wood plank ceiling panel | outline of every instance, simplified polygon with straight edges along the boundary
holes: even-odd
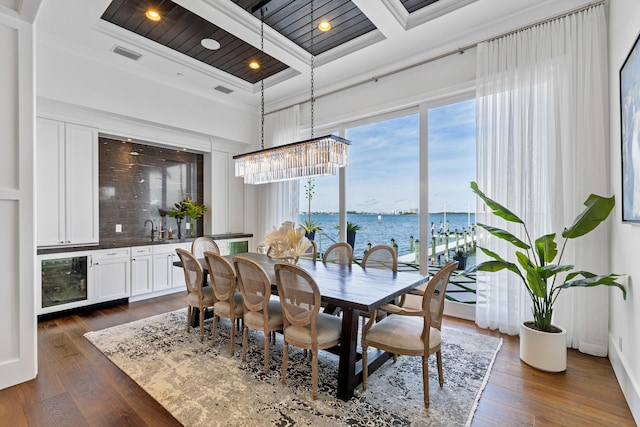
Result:
[[[210,22],[182,7],[168,0],[113,0],[100,18],[112,23],[213,67],[251,83],[255,83],[288,68],[288,66]],[[160,21],[155,22],[145,18],[145,12],[150,7],[155,7],[162,16]],[[210,38],[220,42],[220,48],[216,50],[205,49],[201,44],[202,38]],[[260,70],[252,70],[247,66],[253,60],[264,62]]]
[[[430,5],[438,1],[439,0],[401,0],[401,2],[405,8],[409,13],[413,13],[414,12]]]
[[[264,11],[264,23],[268,25],[311,54],[318,55],[376,29],[374,25],[356,6],[351,0],[314,0],[314,23],[313,28],[314,48],[312,53],[310,46],[310,24],[311,0],[272,0],[268,2],[261,0],[231,0],[236,4],[259,19],[261,15],[260,6]],[[317,27],[320,21],[327,19],[331,22],[332,28],[329,32],[321,32]]]

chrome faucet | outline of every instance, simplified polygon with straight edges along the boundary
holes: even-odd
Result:
[[[150,233],[151,241],[154,241],[154,225],[153,221],[149,219],[144,222],[144,226],[146,227],[146,224],[148,223],[152,224],[151,225]]]

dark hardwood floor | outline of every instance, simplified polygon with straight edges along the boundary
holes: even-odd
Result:
[[[38,328],[39,373],[37,379],[0,391],[0,426],[171,426],[180,425],[171,415],[82,337],[85,332],[100,329],[184,307],[184,295],[181,293],[144,301],[71,314],[40,321]],[[571,349],[568,355],[568,371],[560,374],[542,373],[519,362],[518,337],[502,336],[504,340],[473,420],[472,426],[635,426],[634,421],[620,389],[608,359],[588,356]],[[499,337],[499,333],[478,329],[473,323],[453,318],[444,318],[447,325]],[[445,360],[445,388],[446,384],[446,364]]]

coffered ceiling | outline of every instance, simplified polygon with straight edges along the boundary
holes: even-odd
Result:
[[[438,55],[537,21],[551,14],[568,10],[588,0],[363,0],[313,0],[313,24],[311,20],[311,0],[42,0],[36,21],[36,36],[40,48],[66,51],[200,94],[252,106],[259,104],[261,81],[265,84],[267,104],[274,108],[308,100],[312,53],[317,95],[331,91],[407,67]],[[144,14],[154,7],[161,17],[156,21],[149,20]],[[333,28],[326,32],[320,31],[317,24],[327,19]],[[207,49],[201,42],[208,38],[217,49]],[[248,64],[255,61],[262,65],[258,70],[251,69]],[[16,0],[0,0],[6,4]],[[261,39],[261,20],[264,24]]]

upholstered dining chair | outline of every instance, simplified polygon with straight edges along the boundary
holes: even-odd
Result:
[[[214,314],[211,340],[211,344],[214,345],[217,332],[217,326],[220,317],[230,318],[230,352],[232,356],[234,355],[235,339],[235,320],[243,318],[244,308],[241,293],[236,290],[236,276],[233,266],[223,257],[213,252],[205,251],[204,255],[208,266],[215,302],[213,306]]]
[[[289,344],[311,351],[312,371],[312,398],[317,399],[318,369],[318,350],[333,347],[340,342],[342,320],[340,318],[319,312],[321,299],[320,293],[317,285],[311,276],[303,269],[292,264],[278,263],[275,268],[276,283],[284,317],[284,326],[283,330],[284,342],[281,382],[285,383]]]
[[[310,240],[311,245],[301,256],[300,254],[300,258],[309,259],[316,261],[317,259],[317,244],[312,240]]]
[[[248,328],[259,330],[264,333],[264,372],[268,373],[269,363],[269,345],[273,332],[283,330],[283,317],[281,305],[279,299],[271,296],[271,283],[267,274],[261,266],[249,259],[238,256],[233,258],[240,290],[243,298],[244,306],[243,336],[242,343],[242,362],[246,361],[246,352],[248,337]]]
[[[455,261],[444,265],[429,281],[426,290],[416,290],[422,297],[422,303],[420,309],[414,309],[386,304],[380,308],[392,314],[380,320],[376,318],[375,311],[363,328],[362,339],[363,390],[366,390],[368,373],[367,360],[367,348],[371,346],[394,354],[395,361],[395,355],[422,356],[424,406],[429,407],[428,356],[436,352],[439,383],[441,388],[444,383],[443,379],[441,349],[441,326],[446,288],[451,274],[459,264]]]
[[[351,265],[352,261],[352,250],[351,246],[347,243],[343,242],[339,242],[332,245],[328,247],[323,256],[323,262],[328,263],[335,263],[343,265]]]
[[[373,247],[366,252],[363,258],[361,265],[364,268],[373,269],[371,268],[380,269],[388,269],[394,272],[397,272],[397,256],[394,250],[391,246],[383,245],[379,245]]]
[[[210,237],[202,236],[203,237],[198,237],[192,242],[191,249],[191,253],[198,259],[204,258],[204,252],[207,251],[213,252],[217,254],[220,254],[219,248],[216,242]]]
[[[190,332],[190,320],[192,316],[192,308],[195,307],[199,309],[200,342],[203,342],[204,334],[204,321],[205,309],[214,305],[214,296],[211,287],[203,287],[203,279],[204,275],[202,267],[197,259],[189,252],[177,247],[176,251],[179,257],[183,267],[187,291],[187,324],[186,331]]]

